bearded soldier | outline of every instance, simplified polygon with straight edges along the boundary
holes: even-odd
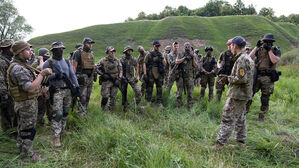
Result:
[[[191,109],[193,105],[193,99],[194,79],[194,68],[198,67],[196,60],[196,59],[191,51],[191,45],[188,41],[184,44],[185,50],[180,56],[176,58],[176,63],[178,66],[179,75],[176,81],[177,85],[177,107],[181,107],[182,105],[182,98],[183,90],[186,92],[187,89],[187,109]]]
[[[215,56],[212,56],[212,53],[213,49],[210,45],[205,48],[205,53],[206,51],[207,55],[201,58],[200,65],[199,64],[201,75],[201,80],[200,82],[201,86],[200,99],[202,99],[203,98],[205,94],[205,90],[208,84],[209,88],[209,100],[210,102],[213,98],[213,92],[215,80],[216,73],[217,69],[216,60]]]
[[[80,87],[81,94],[80,97],[81,104],[84,106],[85,110],[81,110],[77,109],[78,114],[82,116],[86,116],[87,109],[89,102],[94,80],[96,80],[95,65],[94,54],[92,50],[92,46],[95,42],[92,39],[88,38],[84,38],[83,41],[83,50],[77,49],[79,50],[76,50],[73,56],[72,64],[74,72],[76,73]]]
[[[146,54],[143,46],[138,46],[137,51],[138,49],[139,54],[138,59],[137,68],[136,72],[137,70],[137,77],[141,82],[141,95],[143,96],[146,90],[146,83],[143,78],[144,73],[143,70],[144,59]]]
[[[165,108],[164,107],[162,103],[162,89],[164,77],[165,70],[164,67],[166,66],[166,62],[161,52],[159,51],[160,45],[159,41],[154,41],[153,44],[153,48],[154,50],[147,54],[145,58],[143,69],[144,69],[144,73],[147,83],[147,90],[146,99],[150,104],[151,102],[152,95],[154,83],[156,84],[157,96],[157,102],[161,108]]]
[[[29,60],[31,56],[31,52],[30,49],[31,45],[24,41],[17,41],[12,45],[12,49],[14,56],[12,63],[9,67],[7,71],[7,75],[9,86],[10,93],[13,98],[15,102],[14,108],[18,118],[18,145],[20,149],[20,156],[26,160],[29,154],[31,161],[36,161],[40,160],[38,156],[34,153],[33,146],[33,142],[36,132],[35,126],[36,126],[37,115],[38,107],[37,102],[37,98],[40,94],[40,87],[43,77],[51,74],[51,69],[45,69],[38,74],[40,75],[36,75],[36,71],[37,70],[26,64],[26,60]]]
[[[269,103],[270,95],[273,94],[274,90],[274,82],[278,81],[280,73],[280,72],[276,71],[276,66],[279,61],[280,61],[281,51],[279,47],[277,46],[272,46],[275,41],[273,34],[270,33],[265,35],[262,39],[258,41],[256,46],[252,51],[250,54],[251,58],[256,61],[255,62],[255,66],[256,70],[255,79],[253,90],[253,94],[254,94],[260,90],[261,90],[261,104],[260,111],[258,119],[258,121],[263,122],[264,120],[264,116],[268,110],[269,108]],[[252,101],[250,100],[248,104],[248,107],[247,112]]]
[[[246,104],[248,100],[252,97],[253,72],[254,68],[254,64],[251,58],[247,54],[242,51],[246,44],[246,42],[244,38],[240,36],[237,36],[232,39],[232,46],[231,51],[235,58],[237,58],[232,70],[231,75],[227,75],[223,74],[221,75],[226,81],[227,79],[229,83],[227,95],[228,97],[225,106],[223,107],[222,122],[221,120],[220,130],[217,137],[217,144],[212,148],[217,149],[222,149],[226,143],[231,134],[233,129],[235,130],[236,138],[238,143],[241,147],[246,148],[245,142],[247,137],[246,126],[246,118],[245,114]]]
[[[1,53],[0,56],[0,107],[1,123],[2,131],[5,132],[9,129],[17,126],[17,121],[16,114],[14,111],[14,103],[10,94],[9,95],[7,76],[7,70],[10,64],[11,59],[12,61],[13,54],[11,50],[11,47],[14,42],[15,41],[7,39],[2,42],[0,46]]]
[[[110,98],[109,106],[108,107],[109,111],[113,110],[116,103],[116,98],[118,90],[119,86],[120,88],[120,83],[123,77],[123,73],[122,66],[121,62],[115,56],[115,54],[116,50],[111,46],[106,47],[106,52],[107,56],[101,59],[97,64],[97,70],[96,70],[99,75],[101,75],[99,81],[102,86],[101,89],[101,97],[102,95],[101,106],[102,110],[106,110],[106,106],[108,102],[109,98]]]

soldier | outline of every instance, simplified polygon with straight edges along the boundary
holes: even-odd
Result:
[[[264,36],[263,39],[258,41],[256,47],[254,48],[250,54],[251,58],[256,61],[255,62],[255,66],[256,70],[255,79],[253,90],[253,94],[254,94],[260,90],[261,90],[262,95],[261,96],[261,104],[260,111],[258,119],[258,121],[263,122],[264,120],[264,116],[268,110],[269,108],[269,102],[270,96],[274,91],[274,82],[278,80],[279,78],[280,73],[276,70],[276,66],[277,64],[280,60],[281,52],[279,47],[277,46],[273,46],[273,42],[275,42],[275,40],[273,34],[269,33]],[[251,99],[248,104],[247,111],[247,113],[252,102]]]
[[[193,105],[193,99],[194,79],[194,68],[198,67],[195,56],[191,53],[191,45],[188,41],[184,44],[185,50],[180,56],[176,58],[176,63],[178,66],[178,72],[179,70],[177,81],[176,79],[177,87],[177,106],[178,108],[182,106],[182,97],[183,89],[185,93],[187,89],[187,99],[188,97],[187,103],[187,107],[190,111]]]
[[[200,99],[202,99],[203,98],[205,94],[205,90],[208,84],[209,86],[209,100],[210,102],[213,98],[213,91],[215,79],[217,69],[216,60],[215,56],[212,56],[212,53],[213,49],[210,45],[205,48],[205,53],[206,51],[207,55],[201,58],[199,67],[200,67],[201,76],[201,80],[200,82],[201,86]]]
[[[111,46],[106,47],[106,52],[107,56],[101,59],[97,64],[97,73],[101,76],[99,80],[100,84],[102,85],[101,90],[101,97],[102,95],[101,106],[102,110],[106,110],[106,106],[108,102],[109,97],[110,99],[109,105],[108,107],[109,111],[113,111],[116,102],[116,98],[118,90],[119,85],[120,87],[120,82],[123,77],[123,73],[122,66],[121,62],[115,56],[115,54],[116,50]]]
[[[63,51],[65,48],[63,45],[63,43],[58,41],[59,42],[53,42],[50,49],[53,55],[52,59],[48,59],[43,65],[43,69],[52,68],[53,74],[49,77],[50,93],[50,100],[52,112],[52,121],[51,119],[53,135],[54,136],[53,141],[53,145],[56,147],[60,147],[61,145],[60,139],[62,131],[66,132],[65,130],[67,117],[69,112],[69,108],[72,100],[72,95],[71,90],[75,85],[75,95],[80,96],[80,90],[76,75],[73,71],[71,64],[63,58]]]
[[[36,125],[38,105],[37,104],[37,98],[40,93],[40,87],[43,77],[51,74],[51,69],[45,69],[37,75],[35,69],[25,63],[27,59],[28,61],[31,57],[31,53],[30,49],[31,45],[24,41],[16,41],[12,46],[12,51],[14,55],[12,62],[7,71],[7,77],[9,85],[9,89],[12,96],[15,102],[14,108],[18,118],[18,145],[20,149],[20,154],[24,161],[28,160],[28,154],[33,162],[41,160],[35,153],[33,149],[33,142],[36,132],[35,125]]]
[[[37,124],[38,124],[45,127],[44,114],[46,113],[49,123],[51,122],[52,117],[49,95],[48,87],[44,85],[41,86],[42,90],[42,96],[41,94],[38,98],[38,107]],[[50,54],[48,49],[44,48],[40,48],[38,51],[38,61],[32,64],[32,67],[36,68],[40,70],[42,69],[44,62],[50,58]]]
[[[143,68],[144,60],[146,53],[144,50],[144,47],[142,46],[138,46],[137,51],[138,49],[139,54],[138,58],[137,71],[136,69],[137,73],[137,77],[141,82],[141,95],[143,96],[146,90],[146,83],[143,79],[144,71],[143,73]]]
[[[82,50],[83,46],[83,45],[79,43],[80,44],[76,44],[75,49],[75,50],[71,52],[68,59],[70,62],[71,64],[73,59],[73,55],[76,51],[77,50]]]
[[[1,43],[0,48],[1,50],[0,59],[0,107],[1,123],[2,131],[5,132],[9,129],[17,126],[17,119],[16,114],[14,111],[14,103],[12,98],[10,94],[9,95],[7,76],[7,70],[10,64],[11,59],[12,61],[13,54],[10,49],[11,49],[11,47],[14,42],[13,40],[5,40]]]
[[[200,84],[200,78],[199,67],[196,67],[194,70],[194,75],[195,79],[194,81],[194,85],[198,87]],[[199,49],[195,49],[194,52],[194,56],[196,60],[197,64],[198,66],[200,61],[202,57],[202,56],[203,55],[199,54]]]
[[[179,53],[179,44],[178,42],[174,42],[172,45],[173,50],[172,50],[168,56],[168,61],[167,61],[169,64],[169,71],[168,82],[167,91],[169,94],[174,83],[178,76],[178,72],[179,73],[177,69],[178,65],[176,63],[176,59],[179,57],[181,57],[181,53]]]
[[[220,75],[226,79],[229,83],[227,95],[228,97],[226,103],[223,108],[222,121],[221,120],[220,130],[217,137],[217,141],[216,145],[211,148],[216,149],[222,149],[226,143],[231,134],[233,129],[235,129],[236,139],[238,143],[241,147],[246,148],[245,141],[247,136],[246,127],[246,118],[245,113],[246,103],[252,96],[253,73],[254,64],[251,58],[247,54],[242,51],[246,44],[246,42],[244,38],[240,36],[237,36],[232,39],[232,44],[231,51],[233,55],[237,58],[232,70],[231,75],[226,75],[224,74]]]
[[[160,45],[159,41],[154,41],[153,44],[153,48],[154,50],[147,54],[144,61],[144,67],[143,65],[144,75],[147,82],[147,90],[146,99],[150,104],[151,102],[154,82],[156,84],[157,96],[157,102],[159,105],[159,107],[164,108],[163,104],[162,103],[162,88],[163,84],[164,76],[163,76],[165,72],[164,67],[166,66],[166,62],[161,52],[159,51]]]
[[[35,52],[33,48],[30,48],[31,53],[31,57],[27,62],[28,65],[32,65],[34,63],[38,61],[38,60],[35,56]]]
[[[164,84],[167,88],[168,83],[169,69],[168,56],[171,51],[171,46],[169,45],[167,46],[166,46],[164,50],[163,55],[166,61],[166,64],[164,78]]]
[[[229,84],[227,83],[224,83],[220,80],[222,79],[221,74],[230,75],[231,73],[232,68],[234,64],[235,60],[233,57],[231,50],[231,40],[233,39],[229,39],[226,44],[228,48],[228,49],[220,54],[220,57],[217,63],[218,70],[219,68],[220,70],[218,74],[218,77],[216,81],[216,88],[217,100],[220,101],[222,96],[222,92],[224,91],[225,87],[226,84]]]
[[[248,54],[249,55],[251,51],[250,47],[247,46],[245,49],[247,55]]]
[[[95,65],[94,54],[92,50],[92,46],[95,42],[92,39],[88,38],[84,38],[83,43],[83,48],[81,51],[80,49],[76,50],[73,56],[72,64],[74,72],[76,73],[81,92],[80,99],[81,102],[85,109],[86,110],[81,110],[77,109],[77,113],[85,117],[89,102],[94,80],[96,80]]]
[[[136,105],[140,106],[141,96],[141,92],[140,88],[138,84],[138,79],[136,78],[137,74],[137,60],[132,56],[133,48],[130,46],[126,46],[124,49],[123,53],[126,54],[121,58],[120,62],[122,63],[123,75],[123,81],[121,85],[122,97],[122,102],[124,109],[125,112],[126,110],[128,105],[127,102],[127,89],[129,83],[135,93],[135,97]],[[134,71],[135,73],[136,71],[136,77],[135,75]]]

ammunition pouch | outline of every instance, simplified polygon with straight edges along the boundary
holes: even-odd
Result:
[[[270,71],[262,70],[258,70],[257,73],[257,75],[264,76],[269,76],[271,80],[271,82],[275,82],[279,80],[279,75],[280,77],[281,73],[282,72],[274,70]]]
[[[77,77],[78,83],[80,86],[85,85],[86,81],[87,83],[87,77],[89,77],[85,74],[77,74]]]

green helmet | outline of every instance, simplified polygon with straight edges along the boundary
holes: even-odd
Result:
[[[132,47],[129,45],[125,47],[124,48],[123,54],[124,53],[126,53],[126,51],[131,50],[133,52],[134,51]]]
[[[1,47],[0,45],[1,48],[5,48],[13,45],[14,41],[15,40],[9,39],[5,39],[5,40],[1,42]]]

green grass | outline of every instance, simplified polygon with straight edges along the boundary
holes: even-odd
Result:
[[[286,54],[285,52],[281,58],[280,64],[283,65],[293,64],[297,64],[299,61],[299,48],[294,48],[296,49],[293,49],[289,51],[286,52]]]
[[[248,137],[247,142],[248,150],[226,148],[219,152],[213,151],[210,147],[215,144],[215,139],[219,130],[222,110],[225,98],[219,103],[214,101],[210,103],[205,98],[201,103],[197,100],[193,109],[189,111],[185,108],[175,110],[175,87],[170,94],[163,97],[166,109],[162,110],[148,106],[143,111],[135,110],[133,102],[134,94],[130,87],[129,92],[130,110],[126,113],[121,112],[121,95],[118,93],[116,110],[111,113],[100,111],[100,86],[95,84],[90,103],[87,119],[81,119],[73,112],[69,115],[67,128],[72,134],[62,138],[63,148],[54,148],[51,144],[52,137],[50,128],[39,128],[34,146],[46,160],[33,164],[25,164],[20,161],[17,154],[16,141],[9,138],[4,135],[0,135],[1,147],[0,167],[118,167],[236,167],[298,167],[299,163],[298,155],[299,123],[298,109],[299,95],[298,83],[299,79],[298,75],[299,65],[291,65],[279,67],[283,74],[280,79],[275,85],[275,93],[271,96],[270,109],[264,123],[257,123],[257,118],[260,104],[259,99],[260,93],[256,95],[250,112],[247,116]],[[199,99],[199,87],[194,90],[194,98]],[[236,143],[231,139],[229,143]],[[186,96],[183,100],[186,104]]]
[[[135,21],[131,22],[92,26],[67,32],[42,36],[34,38],[29,41],[36,48],[45,47],[49,48],[51,43],[55,41],[63,41],[67,49],[66,48],[65,56],[74,49],[75,44],[82,42],[83,37],[89,37],[95,40],[96,43],[93,47],[96,56],[96,60],[98,60],[106,54],[104,53],[106,46],[111,45],[116,48],[118,57],[122,55],[123,47],[129,44],[135,48],[139,45],[143,45],[146,49],[150,48],[153,40],[161,40],[166,39],[170,40],[170,44],[175,39],[179,37],[185,38],[190,40],[195,39],[205,40],[207,45],[211,45],[215,47],[215,55],[217,55],[226,48],[225,44],[227,40],[237,35],[240,35],[245,37],[249,45],[254,46],[257,40],[267,33],[273,33],[277,42],[275,44],[280,46],[284,52],[298,46],[299,30],[298,26],[286,23],[275,23],[263,17],[257,16],[233,16],[211,17],[192,17],[182,16],[180,17],[170,17],[156,21]],[[200,47],[200,52],[203,53],[203,47]],[[138,52],[134,52],[133,55],[137,56]],[[199,48],[199,46],[194,47]]]

